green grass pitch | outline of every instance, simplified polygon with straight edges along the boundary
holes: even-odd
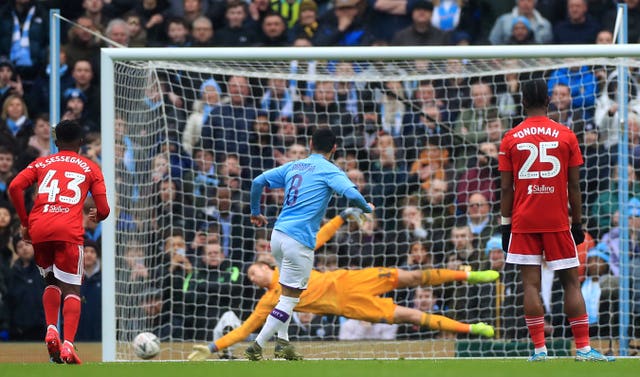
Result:
[[[571,359],[553,359],[543,363],[529,363],[522,359],[462,359],[428,360],[307,360],[298,362],[272,361],[251,362],[239,361],[202,362],[198,363],[178,362],[97,363],[89,363],[78,366],[70,365],[38,364],[0,364],[0,376],[41,377],[118,377],[122,376],[151,377],[169,376],[174,377],[194,377],[198,376],[217,377],[331,377],[335,376],[358,377],[399,377],[418,376],[451,377],[455,376],[472,377],[551,377],[555,376],[580,377],[596,376],[607,377],[640,376],[640,358],[629,358],[610,363],[578,363]]]

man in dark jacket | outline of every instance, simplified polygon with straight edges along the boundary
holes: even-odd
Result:
[[[411,16],[413,21],[411,25],[397,32],[394,37],[392,43],[394,45],[410,46],[431,45],[446,45],[450,43],[451,38],[448,32],[441,31],[431,25],[431,19],[433,11],[433,4],[425,0],[421,0],[416,2],[412,9]]]
[[[41,341],[42,337],[45,332],[45,327],[44,310],[42,304],[42,297],[44,290],[44,281],[40,275],[40,271],[34,260],[34,253],[33,246],[20,238],[14,239],[14,248],[18,257],[11,270],[7,302],[11,312],[10,325],[9,329],[10,333],[10,339],[15,340],[26,340]]]

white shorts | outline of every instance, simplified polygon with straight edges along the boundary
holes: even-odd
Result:
[[[279,281],[281,285],[291,288],[300,289],[306,289],[308,284],[308,280],[313,266],[314,250],[304,245],[278,230],[273,230],[271,238],[271,252],[276,260],[280,274]]]

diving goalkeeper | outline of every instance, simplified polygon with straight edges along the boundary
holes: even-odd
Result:
[[[498,272],[490,270],[484,271],[460,271],[441,269],[430,269],[411,271],[396,268],[374,267],[357,270],[340,269],[328,272],[311,271],[308,287],[302,294],[295,310],[301,312],[342,316],[374,323],[409,323],[434,330],[461,333],[468,333],[490,338],[494,336],[494,327],[484,323],[466,324],[443,316],[423,312],[417,309],[401,306],[394,303],[393,299],[380,296],[395,289],[428,285],[436,285],[454,281],[465,281],[470,284],[493,282],[499,277]],[[261,326],[277,303],[281,288],[278,282],[278,270],[264,262],[256,262],[249,267],[248,276],[252,283],[267,290],[256,305],[252,314],[238,327],[208,345],[194,345],[192,353],[187,357],[191,361],[199,361],[207,359],[212,353],[222,350],[244,340]],[[347,218],[354,218],[362,222],[359,209],[349,208],[331,220],[321,228],[317,236],[316,250],[330,239]],[[276,357],[292,356],[299,360],[300,355],[293,353],[278,354],[276,349]]]

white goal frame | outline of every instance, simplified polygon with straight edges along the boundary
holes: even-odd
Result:
[[[612,58],[612,64],[618,63],[622,72],[625,58],[640,58],[640,45],[634,44],[622,45],[572,45],[478,46],[396,47],[331,47],[297,48],[293,47],[271,48],[101,48],[101,85],[102,167],[106,184],[109,203],[115,203],[115,139],[112,126],[115,116],[114,62],[129,60],[151,61],[156,60],[219,60],[249,61],[300,60],[400,60],[417,59],[440,60],[448,59],[533,58]],[[104,220],[102,239],[102,358],[104,362],[116,361],[115,261],[116,219],[113,215]],[[620,355],[626,354],[626,348],[622,345],[628,343],[628,339],[623,339],[627,335],[620,335]],[[626,117],[621,115],[621,122],[627,130]],[[619,205],[626,207],[626,194]],[[625,271],[624,258],[621,259],[621,271]],[[621,303],[621,314],[624,309]]]

